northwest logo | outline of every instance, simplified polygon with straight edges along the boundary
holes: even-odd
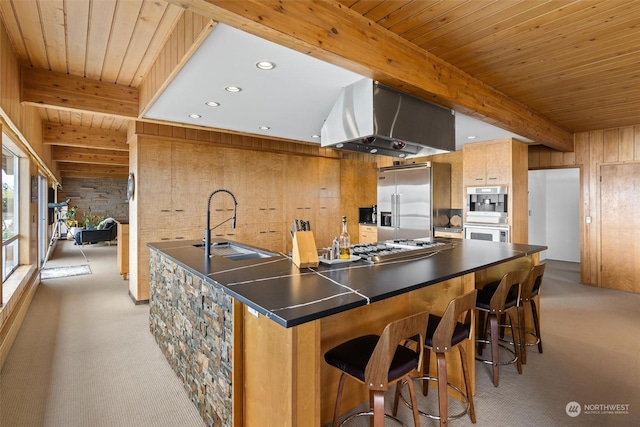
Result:
[[[581,412],[581,408],[580,404],[574,401],[571,401],[566,405],[565,410],[568,416],[573,417],[577,417]]]

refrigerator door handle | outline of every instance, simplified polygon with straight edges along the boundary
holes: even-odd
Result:
[[[395,200],[396,204],[395,205],[394,210],[396,217],[395,224],[395,228],[398,229],[400,228],[400,198],[401,194],[397,193],[395,195]]]
[[[396,194],[392,192],[391,197],[391,222],[390,226],[394,228],[396,228],[396,222],[395,224],[396,218],[395,219],[396,211]]]

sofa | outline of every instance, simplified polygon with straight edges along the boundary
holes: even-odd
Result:
[[[115,220],[105,220],[98,225],[98,228],[92,229],[84,229],[76,233],[74,237],[76,245],[83,245],[86,243],[110,242],[116,239],[117,235],[117,224]]]

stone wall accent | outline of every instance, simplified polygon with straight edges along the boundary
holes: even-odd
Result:
[[[233,347],[232,314],[233,301],[230,297],[177,264],[152,248],[150,256],[150,329],[171,367],[183,383],[186,390],[206,424],[210,426],[223,427],[232,427],[232,355]]]
[[[70,199],[70,206],[77,205],[78,209],[77,220],[81,221],[83,217],[83,213],[90,207],[93,214],[110,217],[120,221],[128,221],[129,217],[129,204],[127,198],[127,179],[105,179],[83,178],[63,178],[62,183],[62,187],[58,193],[58,201],[63,201]]]

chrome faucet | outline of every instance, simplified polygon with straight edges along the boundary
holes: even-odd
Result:
[[[232,219],[232,228],[236,229],[236,223],[237,201],[234,195],[229,191],[225,189],[219,189],[214,191],[210,194],[208,199],[207,216],[205,232],[205,259],[209,259],[211,255],[211,230],[216,228]],[[225,220],[212,228],[210,226],[210,212],[211,200],[214,195],[220,192],[224,192],[229,194],[233,199],[234,205],[234,209],[233,216]]]

